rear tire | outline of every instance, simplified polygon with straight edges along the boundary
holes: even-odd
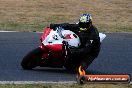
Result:
[[[22,68],[26,70],[29,70],[36,67],[40,61],[41,59],[41,57],[43,53],[43,52],[39,47],[35,49],[28,53],[23,59],[21,63]]]

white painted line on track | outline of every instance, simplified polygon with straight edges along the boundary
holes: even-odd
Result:
[[[109,33],[107,34],[111,33],[109,34],[114,33],[119,33],[123,34],[121,33],[128,34],[132,34],[132,32],[99,32],[102,33]]]
[[[123,33],[128,34],[132,34],[132,32],[99,32],[102,33],[121,33],[122,34]],[[1,32],[20,32],[18,31],[0,31]],[[37,31],[35,32],[32,33],[42,33],[44,32],[40,32]],[[30,33],[30,32],[29,31],[29,33]]]
[[[62,83],[60,84],[68,83],[72,84],[73,83],[78,83],[75,81],[60,81],[56,82],[50,81],[0,81],[0,84],[38,84],[51,83],[51,84]]]
[[[44,33],[42,32],[33,32],[36,33]]]
[[[0,84],[46,84],[44,83],[49,84],[49,83],[52,84],[57,84],[58,83],[63,84],[68,83],[69,84],[78,83],[75,81],[60,81],[56,82],[50,81],[0,81]],[[130,85],[132,85],[132,82],[130,82]]]
[[[132,34],[132,32],[99,32],[102,33],[122,33],[120,34],[124,33],[127,34]],[[0,31],[1,32],[20,32],[18,31]],[[42,33],[44,32],[40,32],[36,31],[37,32],[28,32],[31,33]]]
[[[17,31],[0,31],[1,32],[19,32]]]

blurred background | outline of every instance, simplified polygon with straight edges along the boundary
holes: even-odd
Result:
[[[104,32],[132,32],[132,0],[0,0],[0,30],[11,31],[24,31],[28,32],[37,31],[42,31],[44,27],[45,27],[51,23],[62,23],[66,22],[71,23],[75,23],[78,21],[80,14],[85,13],[89,13],[91,14],[93,18],[93,22],[99,30],[99,31]]]

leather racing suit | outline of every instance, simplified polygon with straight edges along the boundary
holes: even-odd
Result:
[[[98,55],[100,51],[100,44],[101,46],[100,40],[99,33],[96,27],[92,25],[91,26],[90,28],[85,31],[81,31],[79,25],[77,24],[61,23],[63,24],[50,24],[50,28],[54,29],[59,26],[61,26],[66,30],[70,30],[77,34],[79,36],[81,43],[82,44],[78,47],[80,48],[70,49],[71,54],[70,57],[71,58],[74,60],[70,62],[72,63],[75,63],[76,65],[75,67],[83,66],[82,67],[85,71],[88,67]]]

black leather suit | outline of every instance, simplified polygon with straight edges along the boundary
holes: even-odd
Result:
[[[79,25],[77,24],[73,24],[64,23],[60,24],[52,24],[51,23],[50,28],[54,29],[58,26],[62,26],[64,29],[73,31],[74,32],[79,36],[81,43],[82,44],[78,47],[80,48],[70,49],[71,53],[71,58],[72,58],[74,63],[78,63],[76,65],[77,67],[82,66],[84,70],[85,69],[86,70],[87,68],[98,55],[100,50],[100,44],[101,46],[100,40],[99,33],[96,27],[92,25],[90,28],[85,31],[81,31]]]

